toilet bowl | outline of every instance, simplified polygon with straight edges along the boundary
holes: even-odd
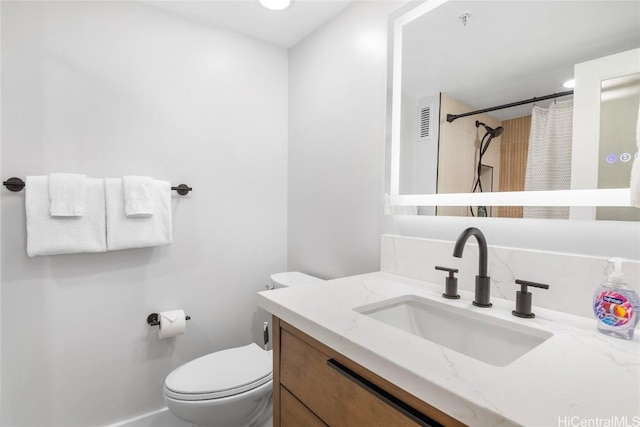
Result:
[[[228,349],[209,354],[182,365],[169,374],[164,384],[164,395],[167,406],[174,415],[183,420],[201,426],[241,427],[258,426],[271,417],[272,373],[272,352],[264,350],[254,343],[246,346]]]
[[[168,408],[175,416],[187,422],[203,427],[270,427],[272,423],[272,390],[273,386],[272,373],[272,351],[265,350],[253,343],[245,346],[227,349],[212,353],[193,360],[177,368],[166,377],[164,388],[164,398]],[[272,274],[270,289],[315,283],[323,280],[300,273],[292,272]]]

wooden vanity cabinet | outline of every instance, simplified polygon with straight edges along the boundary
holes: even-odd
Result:
[[[463,424],[413,396],[278,318],[273,317],[274,345],[274,427],[365,427],[463,426]]]

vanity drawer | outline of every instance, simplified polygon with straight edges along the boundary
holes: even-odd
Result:
[[[331,427],[351,426],[355,427],[370,426],[398,427],[441,426],[362,377],[356,373],[286,330],[282,328],[280,339],[280,383],[324,422]]]
[[[280,389],[280,427],[298,427],[302,426],[307,427],[328,427],[323,422],[285,388],[281,386]]]

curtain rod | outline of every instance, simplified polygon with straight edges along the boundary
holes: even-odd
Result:
[[[3,185],[10,191],[15,192],[23,191],[21,190],[27,185],[21,178],[13,177],[6,180],[8,181],[3,181]],[[187,195],[193,188],[185,184],[181,184],[176,187],[171,186],[171,190],[175,190],[180,195]]]
[[[470,112],[457,115],[451,114],[447,114],[447,121],[452,122],[456,119],[469,116],[483,113],[497,110],[504,109],[536,102],[539,101],[565,96],[571,95],[575,92],[573,90],[569,90],[564,92],[556,93],[539,97],[535,97],[528,99],[498,106]]]

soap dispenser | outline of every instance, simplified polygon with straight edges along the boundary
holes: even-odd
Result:
[[[598,287],[594,295],[593,304],[594,313],[597,320],[597,327],[600,332],[607,335],[619,338],[630,340],[633,338],[635,327],[638,322],[638,316],[640,313],[640,299],[637,293],[626,282],[624,274],[622,272],[622,264],[623,260],[620,258],[612,258],[608,261],[614,265],[614,271],[610,273],[606,281]]]

